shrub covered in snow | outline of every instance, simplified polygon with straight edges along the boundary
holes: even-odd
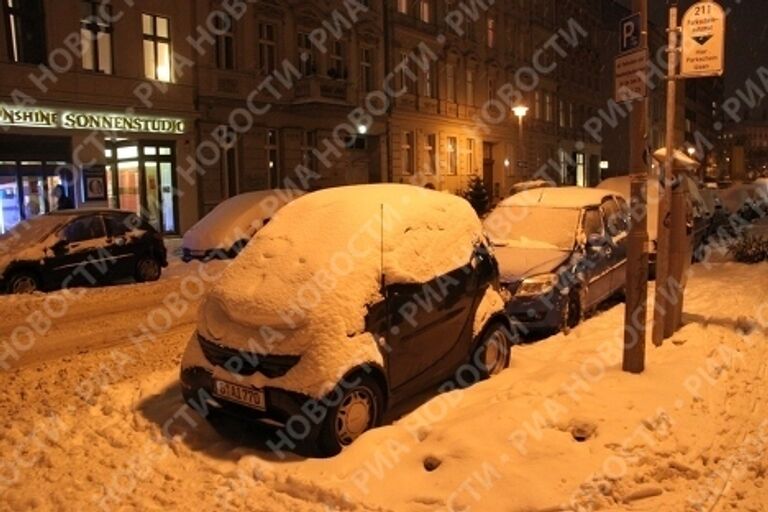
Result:
[[[743,263],[756,263],[768,261],[768,237],[748,235],[735,241],[730,244],[729,248],[736,261]]]
[[[481,177],[477,175],[473,175],[470,179],[466,189],[461,194],[472,206],[478,215],[481,216],[488,212],[490,205],[490,200],[489,193]]]

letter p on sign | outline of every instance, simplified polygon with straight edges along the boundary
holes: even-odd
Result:
[[[632,51],[639,48],[641,43],[641,17],[639,13],[620,20],[620,53],[624,53]]]

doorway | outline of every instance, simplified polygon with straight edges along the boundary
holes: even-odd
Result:
[[[56,210],[59,203],[54,195],[54,188],[61,184],[66,195],[74,199],[74,190],[68,163],[63,161],[11,160],[0,161],[0,201],[2,205],[0,212],[0,234],[5,233],[22,221]]]
[[[175,166],[175,144],[171,142],[145,141],[124,141],[109,141],[105,154],[108,163],[106,167],[107,177],[107,194],[109,206],[134,212],[140,215],[159,231],[166,234],[178,234],[178,209],[176,197]]]

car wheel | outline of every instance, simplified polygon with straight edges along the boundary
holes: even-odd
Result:
[[[361,375],[356,378],[352,378],[346,380],[357,383],[353,386],[340,384],[331,396],[340,397],[335,405],[329,408],[321,426],[318,442],[318,451],[321,456],[331,456],[338,453],[366,431],[378,425],[382,419],[384,402],[382,390],[376,381],[368,375]]]
[[[580,292],[577,288],[572,288],[569,293],[562,309],[561,316],[561,328],[564,333],[567,334],[580,323],[582,315],[582,306]]]
[[[509,331],[503,323],[499,322],[494,322],[487,327],[483,335],[481,340],[473,354],[472,361],[472,365],[478,370],[479,376],[479,380],[484,380],[498,374],[509,366],[511,355],[512,339]]]
[[[159,279],[161,274],[161,267],[159,262],[154,257],[142,257],[136,265],[135,276],[136,281],[141,282],[155,281]]]
[[[39,290],[39,284],[37,279],[33,274],[25,272],[21,272],[11,276],[8,280],[7,288],[9,293],[16,294],[28,294]]]

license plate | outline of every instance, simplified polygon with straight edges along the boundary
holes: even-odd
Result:
[[[242,386],[224,381],[215,380],[214,383],[214,396],[232,401],[261,411],[266,410],[264,392],[262,389],[252,388]]]

